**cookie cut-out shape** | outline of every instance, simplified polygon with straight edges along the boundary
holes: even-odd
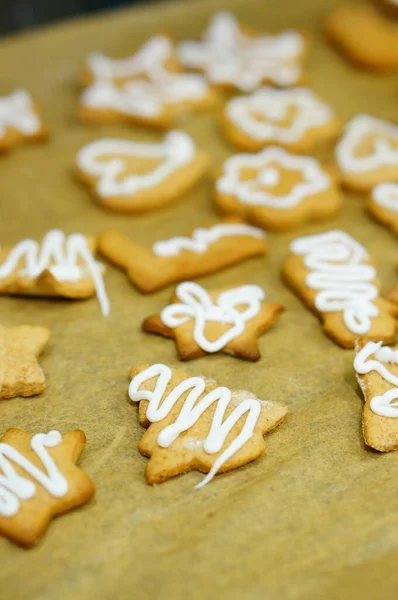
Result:
[[[108,230],[99,236],[99,252],[117,266],[125,270],[129,279],[141,292],[152,293],[172,283],[203,276],[223,269],[252,257],[264,255],[268,249],[264,232],[259,229],[234,220],[224,220],[209,226],[197,228],[186,237],[178,236],[157,242],[149,249],[132,241],[124,234],[116,230]]]
[[[182,72],[175,55],[174,48],[171,40],[164,36],[154,36],[132,57],[120,60],[113,60],[105,56],[94,54],[89,57],[86,77],[92,82],[83,92],[80,99],[79,116],[83,121],[103,122],[110,121],[120,121],[165,128],[171,127],[189,114],[208,110],[214,108],[218,102],[217,94],[212,90],[202,75]]]
[[[398,183],[381,183],[373,188],[368,202],[367,207],[372,216],[392,230],[392,232],[398,235]]]
[[[282,305],[274,303],[265,303],[265,293],[258,285],[247,285],[219,290],[208,290],[196,283],[185,282],[178,285],[174,293],[172,304],[163,309],[161,313],[146,318],[143,324],[144,331],[158,334],[175,339],[179,358],[185,361],[221,351],[226,354],[249,360],[258,360],[260,356],[257,340],[259,336],[270,328],[284,310]]]
[[[38,362],[38,358],[44,349],[50,337],[50,331],[44,327],[24,325],[8,328],[0,324],[0,399],[8,399],[18,396],[29,397],[42,393],[45,388],[45,379],[44,374]]]
[[[380,183],[398,181],[398,126],[386,121],[364,114],[355,116],[346,126],[344,134],[336,147],[336,159],[342,183],[353,190],[362,191],[370,191],[372,187]]]
[[[96,246],[95,240],[78,233],[74,233],[67,236],[61,230],[52,230],[45,235],[41,243],[31,239],[25,239],[10,248],[0,249],[0,294],[48,297],[61,297],[71,299],[85,299],[97,294],[102,314],[106,317],[110,311],[110,306],[102,276],[103,266],[96,261],[93,254]]]
[[[397,312],[398,310],[398,285],[397,285],[393,288],[392,289],[387,296],[387,299],[392,303],[397,306]],[[398,317],[398,312],[397,314],[397,319]]]
[[[222,115],[221,122],[225,136],[233,144],[240,149],[250,151],[257,151],[267,146],[276,145],[296,153],[308,153],[313,151],[316,147],[337,137],[341,129],[340,122],[331,107],[324,103],[309,88],[295,88],[284,90],[280,90],[268,87],[263,87],[251,95],[235,97],[226,104]]]
[[[99,139],[85,146],[77,155],[77,174],[82,181],[87,184],[100,204],[112,210],[128,212],[138,212],[149,211],[166,205],[183,194],[196,184],[206,172],[208,165],[207,156],[196,148],[194,141],[189,135],[179,131],[172,131],[167,134],[160,143],[150,143],[119,139]]]
[[[356,66],[370,70],[385,72],[393,72],[398,70],[398,24],[384,16],[382,12],[370,2],[357,4],[349,3],[335,7],[327,17],[324,24],[324,31],[329,40]]]
[[[51,519],[89,501],[95,491],[94,485],[88,475],[75,465],[84,448],[86,440],[84,432],[80,430],[69,431],[62,436],[58,431],[53,431],[31,435],[19,429],[8,429],[1,439],[0,448],[0,534],[25,547],[35,546],[50,523]]]
[[[146,479],[149,484],[161,483],[174,476],[196,469],[208,475],[195,487],[200,488],[209,483],[216,474],[237,468],[254,460],[265,452],[264,435],[279,425],[285,418],[287,411],[285,406],[269,401],[260,400],[249,392],[232,390],[204,377],[191,377],[184,372],[172,369],[162,363],[151,365],[140,365],[132,369],[129,396],[133,402],[139,402],[139,421],[147,429],[139,443],[140,452],[149,458],[146,470]]]
[[[293,229],[309,221],[327,218],[335,214],[341,206],[342,199],[331,173],[327,172],[315,158],[290,154],[281,148],[269,147],[256,154],[237,154],[226,160],[222,168],[222,173],[216,182],[215,202],[218,210],[223,214],[237,216],[265,229],[282,230]]]
[[[13,92],[7,96],[0,97],[0,151],[5,151],[25,141],[33,140],[33,141],[45,139],[47,136],[47,130],[44,124],[37,108],[31,96],[27,91],[20,89]]]
[[[209,26],[203,35],[201,41],[184,41],[178,45],[178,56],[182,64],[187,68],[204,72],[209,82],[224,88],[232,88],[247,92],[253,91],[264,83],[271,83],[281,87],[291,86],[302,82],[303,77],[302,66],[302,60],[306,50],[306,44],[302,34],[294,30],[287,30],[275,35],[259,35],[255,32],[249,31],[240,25],[233,14],[226,12],[220,12],[213,16]]]
[[[335,230],[324,233],[296,239],[290,246],[291,255],[286,258],[283,268],[283,276],[286,283],[321,320],[326,334],[335,342],[345,348],[352,348],[359,337],[369,340],[382,340],[386,343],[391,343],[394,339],[397,328],[396,311],[392,304],[380,296],[380,284],[371,258],[365,248],[345,232]]]
[[[362,423],[365,443],[369,446],[381,452],[387,452],[398,449],[398,347],[393,348],[382,346],[382,342],[367,342],[359,340],[356,347],[356,356],[354,362],[354,369],[365,400]]]

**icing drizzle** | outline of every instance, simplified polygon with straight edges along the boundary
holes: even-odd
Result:
[[[109,139],[105,138],[95,141],[81,149],[77,157],[77,165],[83,171],[99,178],[96,184],[96,190],[101,197],[130,196],[163,183],[171,175],[181,167],[193,161],[196,155],[196,147],[191,137],[181,131],[170,131],[160,143],[149,143],[126,140]],[[147,174],[130,174],[121,179],[120,175],[126,170],[126,159],[134,157],[156,159],[162,160],[161,164]],[[102,160],[105,156],[110,157],[106,162]]]
[[[374,187],[372,191],[372,198],[375,203],[385,208],[394,212],[398,213],[398,183],[381,183]]]
[[[179,254],[182,250],[185,250],[199,254],[204,254],[212,244],[224,237],[230,237],[245,236],[260,238],[264,238],[265,234],[262,230],[242,223],[218,224],[208,228],[198,228],[193,231],[191,237],[174,237],[170,239],[156,242],[153,246],[152,250],[155,255],[164,257],[175,256]]]
[[[370,407],[373,412],[381,416],[394,418],[398,417],[398,376],[395,376],[386,366],[387,363],[398,365],[398,351],[394,351],[389,347],[382,347],[382,342],[375,343],[369,341],[357,354],[354,361],[354,368],[357,373],[362,375],[367,374],[373,371],[378,373],[385,381],[395,386],[394,388],[384,393],[383,395],[375,396],[370,400]],[[373,354],[376,360],[370,358]]]
[[[0,279],[7,278],[18,268],[20,261],[24,259],[24,265],[19,271],[19,276],[34,279],[38,277],[47,269],[57,281],[74,284],[85,276],[85,269],[78,265],[78,258],[82,260],[94,283],[101,310],[106,317],[109,313],[110,307],[101,272],[101,266],[94,258],[90,250],[85,236],[77,232],[67,236],[61,230],[52,230],[46,234],[41,245],[37,241],[30,239],[23,240],[14,246],[0,266]]]
[[[214,302],[207,291],[197,283],[185,282],[177,286],[176,293],[179,302],[168,306],[161,312],[161,320],[168,328],[175,328],[194,318],[194,325],[193,338],[200,348],[209,353],[214,353],[219,351],[244,332],[247,322],[259,314],[261,307],[261,303],[265,298],[265,294],[259,286],[253,285],[241,286],[221,293]],[[205,334],[206,324],[214,322],[231,326],[214,341],[210,341]],[[245,310],[239,310],[239,306],[245,306]]]
[[[20,511],[20,501],[32,499],[36,493],[36,485],[32,481],[17,474],[10,461],[16,464],[33,478],[53,496],[59,498],[66,495],[69,488],[67,480],[61,473],[46,449],[58,446],[62,440],[61,434],[57,431],[51,431],[46,434],[40,433],[33,436],[30,443],[32,448],[43,464],[45,472],[38,468],[12,446],[5,443],[0,443],[0,515],[4,517],[12,517]]]
[[[293,155],[280,148],[274,147],[269,147],[256,154],[237,154],[226,160],[223,166],[223,173],[216,183],[217,190],[222,194],[234,196],[244,203],[256,206],[269,207],[280,210],[285,210],[295,207],[308,197],[312,196],[329,188],[331,183],[330,178],[321,168],[319,163],[315,158]],[[278,195],[263,188],[271,188],[279,184],[280,178],[280,168],[300,172],[303,180],[292,187],[290,191],[282,195]],[[241,180],[241,169],[251,169],[256,171],[256,175],[249,179]]]
[[[195,488],[200,488],[210,482],[225,462],[235,454],[252,436],[261,411],[260,401],[256,398],[246,399],[239,403],[226,418],[227,411],[232,398],[231,390],[225,387],[219,387],[207,393],[201,398],[206,389],[206,381],[201,377],[192,377],[186,379],[172,389],[170,393],[166,393],[173,376],[170,368],[163,364],[154,364],[135,376],[132,380],[129,387],[129,396],[132,401],[137,402],[145,399],[149,402],[146,412],[146,416],[150,422],[158,422],[167,417],[177,402],[185,395],[185,398],[178,415],[173,423],[165,427],[158,435],[157,442],[160,447],[167,448],[178,438],[180,434],[190,429],[199,419],[202,414],[215,402],[216,406],[209,432],[203,442],[203,450],[209,454],[215,454],[221,451],[230,432],[242,416],[246,414],[246,419],[240,432],[216,460],[208,474]],[[141,385],[153,378],[157,378],[154,391],[140,390]]]
[[[351,332],[359,335],[368,333],[372,325],[371,320],[379,314],[379,310],[373,302],[379,296],[377,287],[372,283],[376,276],[376,272],[373,266],[364,262],[370,257],[365,249],[351,237],[344,232],[337,230],[321,234],[297,239],[291,244],[291,249],[294,254],[303,256],[304,264],[310,271],[306,278],[306,285],[312,289],[319,290],[315,298],[315,306],[321,313],[336,312],[342,312],[343,320],[346,326]]]
[[[339,165],[342,170],[354,173],[361,173],[379,168],[385,166],[398,166],[398,126],[392,124],[388,122],[365,114],[361,114],[352,119],[346,126],[345,134],[336,147],[336,159]],[[358,147],[371,135],[373,139],[373,151],[369,154],[358,156],[355,153]],[[396,143],[394,147],[392,142]]]
[[[330,122],[333,116],[333,112],[329,106],[319,100],[309,88],[300,88],[284,90],[279,90],[268,87],[263,87],[250,96],[243,96],[234,98],[227,103],[226,114],[230,121],[237,127],[256,140],[273,141],[283,143],[293,143],[299,141],[310,129],[322,127]],[[286,118],[292,108],[296,110],[290,124],[282,125],[281,121]]]
[[[8,127],[15,129],[25,135],[33,135],[41,128],[41,121],[35,111],[31,95],[26,90],[16,90],[8,96],[0,98],[0,135],[4,135]]]

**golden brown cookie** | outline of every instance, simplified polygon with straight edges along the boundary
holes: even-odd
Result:
[[[111,139],[103,138],[95,141],[82,148],[77,157],[77,175],[89,188],[96,200],[105,207],[113,210],[132,213],[149,211],[167,205],[185,193],[203,177],[208,167],[208,159],[206,154],[198,150],[192,138],[184,132],[171,131],[158,143],[150,143],[121,139]]]
[[[180,360],[186,361],[221,351],[227,354],[254,361],[260,358],[257,338],[271,327],[285,309],[282,305],[274,303],[265,303],[265,292],[258,285],[248,285],[217,290],[207,290],[195,282],[183,282],[176,287],[171,303],[159,313],[148,317],[142,322],[144,331],[175,339]]]
[[[347,123],[344,134],[336,146],[336,160],[340,182],[349,188],[361,192],[368,192],[376,185],[380,183],[398,181],[398,125],[364,114],[356,116]]]
[[[356,340],[361,337],[367,340],[389,343],[394,341],[397,328],[397,311],[393,304],[380,296],[380,284],[370,256],[360,244],[345,232],[336,230],[297,239],[290,245],[291,254],[287,257],[283,266],[283,277],[285,282],[320,319],[326,334],[335,342],[345,348],[353,348]]]
[[[45,379],[44,374],[38,362],[38,358],[44,349],[50,337],[50,332],[47,328],[25,325],[7,328],[0,324],[0,399],[7,399],[19,396],[28,397],[42,393],[45,388]]]
[[[207,29],[203,34],[201,41],[184,41],[178,45],[178,58],[186,68],[204,73],[210,83],[224,89],[252,92],[262,84],[269,83],[283,88],[302,83],[305,79],[302,63],[307,51],[307,43],[303,34],[295,30],[287,30],[275,35],[265,35],[241,25],[231,12],[219,12],[213,16]]]
[[[237,468],[254,460],[264,453],[265,447],[263,436],[281,423],[287,412],[286,407],[267,400],[260,400],[249,392],[221,387],[214,381],[201,376],[192,378],[185,372],[172,369],[162,363],[151,365],[140,365],[132,369],[129,395],[132,401],[139,402],[138,416],[141,424],[147,428],[139,443],[140,452],[149,458],[146,470],[146,479],[149,484],[161,483],[174,476],[193,470],[208,474],[196,487],[204,487],[217,473]]]
[[[95,491],[94,485],[88,476],[75,464],[84,448],[86,440],[84,432],[80,430],[69,431],[62,436],[58,431],[53,431],[31,435],[19,429],[8,429],[0,441],[0,534],[25,547],[33,547],[47,528],[52,518],[89,501]]]
[[[263,231],[235,220],[223,220],[209,226],[197,228],[186,237],[178,236],[162,241],[158,241],[149,249],[132,241],[124,234],[116,230],[107,230],[99,236],[99,251],[115,265],[125,270],[130,280],[141,292],[150,293],[176,282],[199,277],[218,271],[252,257],[264,255],[268,248]]]
[[[67,236],[60,230],[52,230],[47,233],[40,244],[34,240],[30,239],[23,240],[11,248],[0,249],[0,294],[48,297],[59,297],[71,299],[85,299],[97,294],[102,313],[108,316],[110,307],[102,276],[103,266],[95,260],[94,255],[96,247],[96,241],[79,233],[75,233]]]
[[[367,203],[367,207],[372,216],[383,224],[390,228],[392,232],[398,235],[398,183],[381,183],[373,188]]]
[[[118,121],[164,128],[170,128],[190,114],[213,109],[219,102],[218,94],[209,86],[204,77],[198,74],[184,73],[177,60],[172,40],[166,36],[158,35],[150,38],[136,54],[125,59],[117,60],[95,53],[89,55],[83,77],[83,82],[90,85],[81,93],[78,117],[85,122],[107,122]]]
[[[320,100],[310,88],[294,88],[283,90],[274,89],[270,87],[262,87],[251,95],[233,97],[225,106],[221,116],[221,124],[225,137],[235,146],[239,149],[254,152],[271,145],[275,145],[295,153],[311,153],[316,149],[337,138],[341,130],[341,123],[330,106]]]
[[[234,215],[265,229],[281,231],[296,228],[309,221],[325,219],[334,215],[339,209],[342,203],[342,198],[332,173],[323,168],[315,158],[290,154],[278,147],[269,147],[256,154],[238,154],[227,159],[223,165],[221,176],[216,180],[215,203],[218,211],[224,215]]]
[[[19,89],[6,96],[0,98],[0,152],[5,151],[25,141],[36,141],[45,139],[47,136],[47,130],[42,120],[39,109],[29,93],[25,90]]]
[[[398,310],[398,285],[397,285],[393,288],[392,288],[387,296],[388,301],[389,301],[395,305],[397,305],[397,312]],[[397,317],[398,319],[398,315],[397,313]]]
[[[365,400],[362,423],[365,443],[369,446],[382,452],[387,452],[398,449],[398,347],[392,348],[382,346],[382,342],[375,343],[358,340],[356,347],[356,355],[354,363],[354,369]]]
[[[366,69],[385,72],[398,70],[398,24],[384,15],[371,2],[358,4],[348,3],[334,8],[327,17],[324,24],[324,30],[327,37],[353,64]]]

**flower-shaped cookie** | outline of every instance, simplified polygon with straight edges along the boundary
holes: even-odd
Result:
[[[4,97],[0,97],[0,151],[4,151],[20,143],[25,140],[40,140],[47,137],[47,131],[43,123],[37,108],[30,94],[24,90],[16,90],[9,95]]]
[[[116,61],[105,56],[94,54],[89,56],[83,81],[91,83],[83,92],[80,99],[79,116],[82,120],[98,122],[116,120],[160,127],[170,127],[178,120],[190,113],[212,109],[217,103],[217,95],[209,86],[204,77],[198,74],[189,74],[181,72],[181,68],[176,60],[172,41],[165,36],[154,36],[136,54],[129,58]]]
[[[119,139],[99,139],[85,146],[77,156],[77,174],[90,188],[100,203],[110,209],[128,212],[138,212],[151,210],[166,205],[189,189],[204,175],[208,163],[206,155],[197,149],[191,137],[181,131],[172,131],[167,134],[160,143],[150,143]]]
[[[231,99],[226,105],[222,115],[221,121],[225,135],[236,146],[241,149],[251,151],[257,151],[266,146],[275,144],[293,152],[304,153],[310,152],[319,144],[333,139],[339,134],[340,124],[332,109],[322,101],[308,88],[296,88],[285,90],[279,90],[268,87],[263,87],[250,96],[242,96]]]
[[[368,202],[367,207],[371,214],[379,221],[389,227],[398,236],[398,183],[381,183],[373,188]]]
[[[270,82],[282,87],[294,85],[302,81],[302,68],[301,63],[305,50],[305,42],[303,36],[298,32],[291,29],[275,35],[258,35],[243,28],[239,24],[233,14],[226,12],[222,12],[214,15],[208,28],[204,33],[201,41],[183,41],[178,48],[178,55],[181,62],[187,68],[204,72],[210,82],[219,86],[227,88],[235,88],[245,92],[253,91],[263,83]]]
[[[368,191],[377,184],[388,181],[393,182],[398,181],[398,126],[391,123],[362,113],[353,118],[346,126],[344,134],[336,148],[336,159],[340,174],[341,181],[348,187],[360,191]]]
[[[302,156],[292,155],[280,148],[270,147],[257,154],[240,154],[232,156],[224,163],[221,177],[217,180],[215,200],[217,207],[221,213],[239,216],[265,229],[281,230],[294,228],[308,221],[326,218],[336,213],[342,202],[341,196],[331,175],[324,170],[316,159]]]

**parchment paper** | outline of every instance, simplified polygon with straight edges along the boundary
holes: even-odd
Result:
[[[41,397],[0,402],[1,430],[14,426],[33,432],[80,427],[87,433],[88,443],[80,463],[97,484],[95,501],[53,522],[39,548],[25,552],[4,539],[0,540],[0,596],[2,600],[189,598],[264,598],[268,600],[395,599],[398,585],[397,554],[398,530],[397,503],[398,453],[381,455],[364,448],[360,427],[362,402],[352,372],[353,352],[340,349],[325,337],[317,320],[280,281],[280,267],[292,238],[340,226],[365,244],[376,260],[385,292],[396,282],[397,242],[389,232],[369,218],[363,208],[364,198],[346,192],[344,208],[338,219],[282,235],[270,235],[271,254],[203,279],[204,284],[214,287],[255,282],[265,288],[271,300],[283,303],[288,309],[276,326],[261,338],[262,359],[254,365],[225,356],[208,357],[186,365],[189,372],[217,378],[221,384],[254,392],[261,398],[284,402],[290,407],[287,421],[267,438],[267,455],[250,465],[220,477],[199,492],[194,487],[203,475],[191,472],[152,489],[144,481],[145,458],[138,453],[137,444],[142,432],[134,407],[127,398],[128,372],[133,363],[162,361],[179,367],[173,342],[142,333],[139,326],[145,316],[159,310],[170,297],[171,288],[151,296],[140,296],[121,272],[109,266],[105,278],[112,305],[109,319],[102,318],[96,300],[77,302],[0,298],[1,322],[9,326],[23,323],[47,325],[52,331],[51,342],[41,361],[49,386]],[[49,143],[21,147],[0,159],[1,197],[0,241],[3,246],[28,236],[40,237],[52,227],[95,234],[108,227],[118,227],[143,244],[186,232],[212,217],[211,182],[205,182],[171,208],[136,218],[119,215],[99,209],[73,177],[74,156],[82,145],[100,136],[136,137],[145,140],[157,139],[154,133],[121,126],[83,126],[75,121],[77,71],[87,53],[96,49],[120,58],[128,55],[158,29],[169,31],[179,39],[198,37],[213,10],[230,8],[251,25],[273,32],[286,27],[305,27],[314,37],[308,65],[312,87],[334,106],[344,120],[361,111],[392,119],[397,117],[397,77],[376,76],[353,69],[323,42],[318,26],[332,1],[199,0],[137,8],[75,21],[1,41],[0,46],[0,94],[26,86],[41,104],[53,137]],[[212,115],[192,119],[183,126],[217,163],[233,151],[222,139]]]

